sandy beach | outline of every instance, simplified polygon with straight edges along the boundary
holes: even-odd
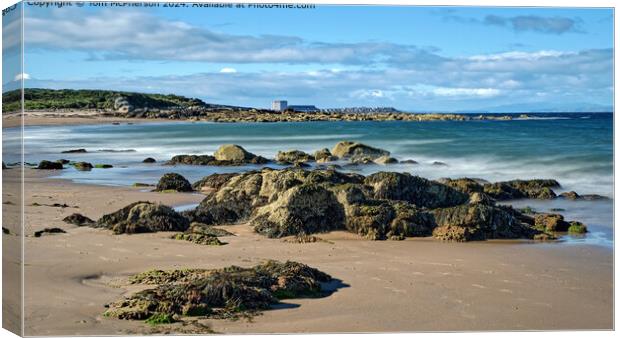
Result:
[[[26,335],[78,335],[183,332],[191,333],[204,332],[190,325],[175,324],[153,327],[143,322],[103,318],[104,305],[134,291],[124,283],[126,276],[151,269],[202,268],[218,268],[232,265],[251,266],[268,259],[300,261],[328,273],[339,281],[328,286],[336,291],[328,297],[316,299],[293,299],[250,320],[199,320],[217,333],[394,332],[399,331],[613,329],[613,256],[611,250],[596,246],[504,241],[445,243],[427,239],[396,241],[367,241],[349,233],[335,232],[318,236],[329,241],[305,244],[286,243],[279,239],[269,239],[254,233],[247,225],[225,226],[238,236],[222,238],[228,245],[213,247],[172,240],[167,233],[115,235],[109,231],[65,224],[62,218],[76,211],[94,219],[135,201],[148,200],[174,206],[197,202],[204,197],[198,194],[146,192],[140,189],[81,185],[64,180],[45,178],[50,173],[26,169],[25,209],[25,303]],[[60,227],[68,233],[34,238],[32,233],[45,227]],[[3,170],[5,185],[18,181],[19,170]],[[67,208],[44,206],[53,203],[68,204]],[[42,206],[29,206],[36,202]]]

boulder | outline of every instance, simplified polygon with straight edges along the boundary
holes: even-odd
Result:
[[[205,177],[198,181],[192,184],[192,188],[197,191],[208,190],[218,190],[229,181],[229,180],[238,175],[237,173],[226,173],[220,174],[216,173]]]
[[[172,190],[180,192],[185,192],[194,191],[189,181],[179,174],[175,173],[167,173],[162,176],[159,181],[154,191],[167,191]]]
[[[66,231],[60,228],[54,227],[52,228],[44,228],[43,230],[35,231],[34,233],[34,237],[41,237],[42,235],[49,234],[55,234],[66,233]]]
[[[438,180],[439,183],[449,186],[455,189],[464,193],[470,194],[475,193],[482,193],[484,190],[483,186],[477,180],[470,178],[459,178],[457,179],[443,178]]]
[[[74,213],[64,218],[63,221],[66,223],[81,226],[93,225],[96,222],[91,219],[78,213]]]
[[[62,153],[87,153],[86,149],[81,148],[79,149],[73,149],[60,152]]]
[[[205,155],[176,155],[170,160],[165,163],[168,165],[184,164],[187,165],[201,165],[224,166],[237,166],[247,164],[264,164],[270,162],[266,158],[259,156],[255,156],[248,159],[238,160],[218,160],[215,156]]]
[[[303,234],[310,234],[330,231],[344,228],[344,210],[332,192],[318,185],[301,185],[288,190],[272,203],[257,209],[256,214],[250,222],[256,232],[260,233],[272,238]]]
[[[418,162],[412,159],[408,159],[400,161],[400,163],[405,164],[418,164]]]
[[[112,230],[115,234],[119,234],[128,233],[126,234],[166,231],[185,231],[189,226],[189,221],[171,208],[160,204],[156,204],[149,202],[140,201],[131,204],[113,213],[102,216],[92,227],[103,228]]]
[[[534,217],[535,222],[534,227],[539,230],[546,232],[566,232],[570,226],[570,223],[566,222],[563,216],[559,214],[548,214],[536,214]]]
[[[74,168],[80,171],[88,171],[92,170],[93,166],[91,163],[85,162],[77,162],[73,164]]]
[[[296,150],[290,150],[288,151],[278,151],[276,157],[276,161],[286,163],[298,163],[309,162],[314,161],[314,157],[302,151]]]
[[[337,157],[333,156],[330,151],[329,149],[325,148],[324,149],[318,150],[314,152],[314,156],[313,156],[317,162],[321,161],[322,162],[332,161],[337,159]]]
[[[148,157],[146,158],[141,162],[146,163],[156,163],[156,160],[155,159],[151,157]]]
[[[338,143],[337,143],[331,151],[331,154],[339,158],[344,159],[369,158],[371,161],[382,156],[389,156],[390,152],[385,150],[372,147],[361,143],[348,141],[343,141]]]
[[[47,170],[57,170],[64,169],[63,164],[59,162],[55,162],[44,160],[42,160],[39,164],[36,169]]]
[[[583,223],[575,221],[573,221],[569,223],[570,225],[567,230],[569,233],[576,234],[583,234],[587,232],[588,232],[586,225],[583,224]]]
[[[376,158],[373,162],[377,164],[385,165],[389,164],[393,164],[398,163],[398,160],[395,158],[388,156],[383,156]]]
[[[432,165],[435,166],[449,166],[446,163],[438,161],[434,161],[433,163],[432,161]]]
[[[215,159],[219,161],[224,161],[245,162],[249,161],[257,156],[250,153],[240,146],[232,144],[227,144],[219,147],[214,154]]]

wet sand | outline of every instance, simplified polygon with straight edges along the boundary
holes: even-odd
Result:
[[[144,192],[139,189],[80,185],[62,180],[46,178],[44,172],[27,169],[25,194],[26,214],[25,299],[26,335],[75,335],[147,333],[184,330],[180,323],[155,329],[143,322],[109,319],[102,316],[104,305],[130,292],[121,283],[129,275],[150,269],[201,268],[218,268],[230,265],[251,266],[268,259],[300,261],[328,273],[338,280],[330,286],[336,291],[328,297],[316,299],[294,299],[249,321],[201,320],[216,332],[227,333],[384,332],[407,331],[613,329],[613,256],[611,250],[595,246],[502,241],[466,243],[441,243],[428,238],[399,241],[366,241],[346,232],[336,232],[319,236],[329,241],[307,244],[288,243],[255,235],[247,225],[237,225],[224,227],[238,236],[221,238],[229,244],[218,247],[200,245],[169,239],[169,233],[114,235],[109,231],[69,225],[62,222],[62,217],[78,212],[95,219],[135,201],[144,200],[157,201],[170,205],[181,205],[200,201],[203,197],[197,194]],[[61,227],[68,233],[33,238],[32,233],[45,227]],[[35,202],[40,204],[65,203],[79,208],[36,207],[28,206]],[[17,182],[18,170],[7,170],[2,173],[6,182]]]

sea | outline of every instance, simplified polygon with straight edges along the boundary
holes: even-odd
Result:
[[[530,114],[530,118],[520,118],[518,113],[510,120],[433,121],[419,122],[398,121],[261,123],[162,122],[51,126],[27,126],[23,128],[24,162],[36,163],[44,159],[51,160],[64,159],[102,164],[112,164],[114,168],[77,171],[71,167],[52,176],[80,183],[114,186],[129,186],[137,182],[155,184],[164,173],[177,172],[192,182],[213,173],[236,172],[257,169],[262,166],[227,167],[164,165],[172,156],[182,154],[212,154],[221,144],[237,144],[255,154],[272,159],[279,150],[296,149],[311,153],[322,148],[331,148],[338,142],[344,140],[357,141],[390,151],[392,156],[400,160],[412,159],[418,164],[367,165],[342,169],[365,174],[381,171],[407,172],[430,179],[468,177],[494,181],[518,179],[551,178],[558,180],[562,186],[556,193],[573,190],[580,194],[598,194],[611,198],[603,201],[568,201],[559,199],[548,201],[523,200],[510,202],[514,207],[530,206],[541,213],[556,208],[565,209],[561,212],[567,219],[583,221],[592,231],[586,236],[568,236],[559,242],[566,244],[594,244],[612,248],[613,244],[613,113],[551,113],[547,114]],[[4,128],[3,133],[3,162],[20,162],[21,128]],[[89,153],[64,154],[60,152],[84,147]],[[158,160],[154,165],[141,163],[148,156]],[[269,168],[283,168],[276,164],[268,164]]]

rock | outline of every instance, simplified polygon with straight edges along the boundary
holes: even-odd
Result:
[[[257,156],[250,153],[240,146],[232,144],[227,144],[219,147],[214,154],[215,159],[219,161],[233,161],[244,162],[248,161]]]
[[[34,233],[34,237],[40,237],[45,234],[53,234],[66,233],[66,231],[60,228],[55,227],[53,228],[44,228],[43,230],[35,231]]]
[[[435,166],[449,166],[446,163],[438,161],[434,161],[433,163],[432,161],[432,165]]]
[[[599,195],[593,194],[580,195],[573,191],[568,191],[570,192],[565,192],[560,194],[558,197],[567,199],[572,200],[604,200],[608,199],[607,197]]]
[[[77,162],[73,164],[74,168],[80,171],[88,171],[92,170],[93,166],[91,163],[85,162]]]
[[[181,192],[187,192],[194,191],[189,181],[182,176],[176,173],[167,173],[162,176],[159,181],[154,191],[169,191],[171,190]]]
[[[408,159],[400,161],[401,164],[418,164],[418,162],[412,159]]]
[[[323,149],[315,151],[314,156],[314,157],[317,162],[321,161],[321,163],[332,161],[336,160],[338,158],[331,154],[330,150],[326,148],[323,148]]]
[[[344,210],[332,192],[318,185],[301,185],[288,190],[278,198],[275,202],[257,209],[256,215],[250,222],[256,232],[263,234],[271,238],[303,234],[310,234],[330,231],[344,228]]]
[[[62,153],[87,153],[86,149],[81,148],[79,149],[73,149],[60,152]]]
[[[286,262],[268,261],[262,264],[249,268],[243,268],[235,266],[211,270],[194,270],[155,271],[157,277],[166,275],[166,280],[156,287],[140,291],[130,296],[109,304],[103,316],[121,319],[143,320],[157,316],[166,315],[168,319],[177,316],[204,316],[212,318],[227,318],[231,319],[251,316],[261,310],[267,310],[281,299],[304,297],[317,297],[323,295],[322,283],[330,282],[333,278],[318,270],[297,262]]]
[[[91,219],[78,213],[74,213],[64,218],[63,221],[69,224],[77,225],[78,226],[83,226],[92,225],[96,222]]]
[[[301,235],[293,236],[286,238],[283,239],[283,242],[288,243],[302,244],[313,243],[322,242],[326,242],[326,241],[318,237],[312,235],[308,235],[302,234]]]
[[[64,169],[63,164],[59,162],[55,162],[44,160],[42,160],[39,164],[36,169],[47,170],[57,170]]]
[[[329,155],[331,156],[324,157],[315,161],[318,163],[326,163],[333,162],[338,160],[339,159],[335,156]]]
[[[498,182],[484,185],[484,192],[497,200],[505,200],[526,198],[539,199],[551,199],[557,197],[551,188],[560,187],[560,184],[555,180],[543,179],[534,179],[532,180],[517,180],[502,182]]]
[[[189,221],[171,208],[163,205],[140,201],[133,203],[113,213],[102,216],[93,226],[99,228],[111,229],[116,234],[128,233],[126,234],[165,231],[185,231],[189,226]]]
[[[11,233],[11,232],[8,228],[4,227],[2,227],[2,230],[3,234],[10,235]]]
[[[289,163],[310,162],[315,160],[313,156],[306,153],[302,151],[296,150],[291,150],[287,151],[278,151],[276,157],[276,161],[285,163]]]
[[[504,239],[531,238],[540,232],[530,228],[527,224],[522,223],[518,216],[518,212],[509,207],[488,205],[481,203],[469,204],[446,208],[437,209],[432,211],[437,227],[433,232],[433,237],[441,240],[460,241],[482,240],[489,239]]]
[[[113,165],[107,164],[95,164],[94,168],[106,169],[113,168]]]
[[[2,167],[3,171],[4,169],[8,169],[5,163],[2,161]]]
[[[567,230],[569,233],[576,234],[583,234],[587,232],[588,232],[587,228],[583,223],[575,221],[573,221],[568,224],[570,224]]]
[[[536,214],[534,218],[535,220],[535,228],[545,232],[564,232],[568,231],[570,224],[564,220],[564,216],[557,214]]]
[[[331,151],[331,154],[339,158],[344,159],[369,158],[371,161],[378,158],[382,156],[389,156],[390,152],[385,150],[372,147],[366,145],[361,143],[355,142],[346,141],[342,141],[337,143]]]
[[[585,200],[591,201],[598,200],[609,200],[609,198],[605,196],[594,194],[583,194],[585,195],[580,195],[580,199]]]
[[[476,180],[471,178],[459,178],[457,179],[443,178],[438,180],[439,183],[449,186],[457,190],[468,194],[477,193],[482,193],[484,190],[483,186]]]
[[[205,177],[198,181],[192,184],[192,188],[197,191],[208,190],[218,190],[224,185],[232,178],[238,175],[237,173],[229,173],[219,174],[215,173]]]
[[[146,158],[141,162],[146,163],[156,163],[156,160],[155,159],[151,157],[148,157]]]
[[[389,164],[393,164],[398,163],[398,160],[392,157],[386,156],[382,156],[380,157],[375,159],[373,162],[377,164],[381,164],[384,165]]]
[[[70,162],[69,160],[65,159],[61,159],[56,161],[59,162],[63,164],[63,165],[65,164],[69,164]]]
[[[379,172],[374,174],[367,176],[364,181],[366,185],[373,187],[374,192],[373,197],[376,199],[385,199],[405,201],[409,202],[419,207],[433,208],[453,206],[468,202],[469,196],[448,186],[406,173],[384,172]]]
[[[572,200],[576,200],[580,198],[580,196],[574,191],[570,191],[568,192],[564,192],[559,195],[559,197],[560,197]]]
[[[171,236],[172,239],[179,240],[183,240],[191,242],[196,244],[205,245],[220,246],[226,244],[221,242],[217,237],[209,234],[201,233],[186,232],[177,234]]]
[[[238,166],[248,164],[265,164],[270,162],[266,158],[259,156],[254,156],[247,160],[217,160],[214,156],[206,155],[176,155],[170,160],[165,164],[170,165],[182,164],[191,165],[201,165],[224,166]]]

